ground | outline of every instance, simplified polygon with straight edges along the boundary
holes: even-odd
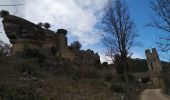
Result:
[[[170,100],[170,96],[167,96],[163,94],[161,89],[147,89],[145,90],[141,93],[140,100]]]

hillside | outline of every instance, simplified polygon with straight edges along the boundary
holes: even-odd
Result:
[[[85,67],[83,68],[78,68],[75,66],[71,66],[67,64],[58,64],[56,63],[53,65],[48,66],[49,62],[48,65],[45,61],[40,61],[40,59],[38,58],[30,58],[19,56],[12,56],[8,57],[1,57],[0,60],[0,100],[55,100],[83,100],[81,99],[88,100],[107,100],[115,97],[109,85],[113,82],[112,81],[113,76],[110,68],[106,69],[92,68],[84,66],[78,66],[81,67]]]

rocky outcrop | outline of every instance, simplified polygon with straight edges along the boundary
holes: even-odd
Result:
[[[162,65],[157,52],[155,48],[154,47],[150,53],[150,51],[148,48],[145,52],[147,60],[149,70],[150,74],[150,78],[156,88],[164,88],[164,81],[162,75]]]
[[[67,39],[66,34],[67,36],[67,31],[64,29],[58,29],[57,32],[52,31],[46,28],[43,28],[39,25],[37,25],[22,18],[12,15],[8,14],[10,13],[6,11],[2,11],[1,10],[0,15],[3,19],[2,21],[4,28],[6,34],[8,38],[9,38],[12,45],[12,54],[16,54],[23,51],[25,47],[33,49],[33,48],[40,49],[40,48],[48,51],[48,53],[50,53],[60,59],[65,61],[70,60],[68,61],[74,62],[78,62],[84,64],[95,64],[100,63],[100,59],[98,54],[89,49],[85,51],[84,50],[80,51],[81,50],[78,51],[70,48],[67,44]]]

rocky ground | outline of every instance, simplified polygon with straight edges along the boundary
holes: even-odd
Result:
[[[170,96],[168,96],[164,94],[163,94],[161,89],[147,89],[145,90],[141,93],[140,100],[170,100]]]

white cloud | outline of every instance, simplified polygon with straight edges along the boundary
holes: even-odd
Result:
[[[20,3],[25,4],[24,6],[14,7],[8,7],[4,8],[7,10],[10,10],[11,13],[15,13],[13,12],[17,11],[16,15],[22,17],[23,17],[35,23],[42,22],[48,22],[52,24],[52,29],[55,31],[60,28],[64,28],[68,30],[69,31],[69,35],[71,35],[75,37],[84,45],[94,44],[98,42],[100,39],[99,30],[95,28],[95,26],[99,21],[101,17],[102,13],[102,10],[107,2],[107,0],[40,0],[22,0],[24,1],[19,0],[15,0],[15,2],[12,0],[7,0],[4,2],[4,0],[0,0],[0,2],[3,2],[6,4],[13,4]],[[0,9],[4,9],[3,8],[0,8]]]
[[[135,52],[134,53],[132,56],[132,58],[138,58],[145,59],[144,54],[142,55],[141,53]]]
[[[78,38],[79,41],[85,45],[97,43],[100,38],[100,37],[97,30],[94,28],[96,24],[100,19],[97,17],[101,15],[101,11],[103,8],[106,2],[106,0],[62,0],[46,0],[39,2],[39,0],[30,0],[25,3],[28,4],[25,10],[25,18],[26,18],[37,23],[37,22],[41,21],[43,22],[47,21],[51,23],[53,27],[53,29],[61,28],[65,28],[69,30],[70,34]],[[31,16],[30,14],[31,12]]]
[[[0,10],[7,10],[11,13],[9,14],[13,14],[12,15],[16,13],[18,16],[23,16],[23,12],[20,11],[20,6],[0,6]],[[0,18],[0,40],[4,41],[5,43],[9,43],[9,40],[6,35],[3,29],[2,20],[2,18]],[[23,4],[23,2],[24,0],[22,2],[19,0],[0,0],[0,5],[12,5],[19,4],[17,3]]]

